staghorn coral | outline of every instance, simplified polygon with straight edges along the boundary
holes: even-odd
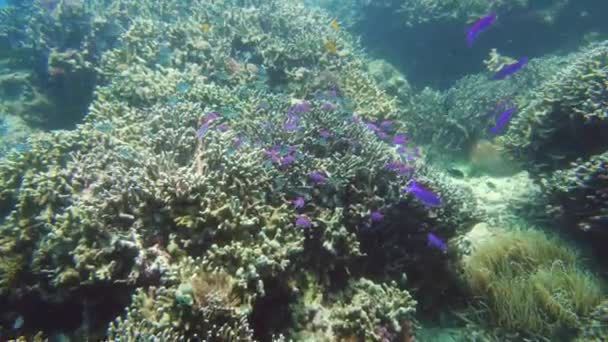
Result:
[[[412,331],[404,328],[411,325],[412,316],[415,310],[416,302],[407,292],[398,288],[395,283],[385,284],[377,284],[367,279],[360,279],[352,282],[342,294],[345,298],[331,311],[332,329],[337,338],[346,339],[381,341],[392,336],[394,340],[400,338],[405,341],[410,340]]]
[[[499,114],[506,104],[511,104],[519,108],[524,104],[534,101],[535,94],[534,89],[550,78],[565,63],[560,58],[548,57],[536,60],[531,60],[526,69],[519,73],[517,77],[498,82],[491,80],[486,75],[480,74],[467,76],[459,80],[448,90],[441,92],[427,87],[417,94],[412,96],[400,117],[410,129],[415,140],[419,143],[428,144],[438,152],[456,153],[464,156],[479,139],[489,139],[494,137],[488,130],[494,124],[495,116]]]
[[[554,212],[560,213],[566,221],[575,225],[581,230],[602,235],[606,234],[606,224],[608,220],[608,152],[592,157],[586,161],[580,159],[572,163],[570,168],[556,171],[550,177],[540,179],[547,190],[548,200]]]
[[[405,159],[353,115],[352,102],[360,113],[380,119],[397,111],[397,100],[387,95],[365,71],[363,62],[354,53],[329,57],[313,33],[321,25],[329,25],[330,19],[317,13],[303,15],[284,1],[269,1],[255,8],[225,7],[229,3],[193,1],[190,9],[173,0],[156,7],[152,1],[143,1],[140,15],[121,31],[121,44],[105,54],[94,69],[104,78],[104,86],[97,88],[87,118],[73,131],[33,136],[29,152],[11,155],[0,163],[0,203],[8,218],[0,224],[0,294],[4,300],[39,298],[41,307],[86,299],[82,317],[56,323],[59,330],[85,320],[102,305],[93,298],[124,298],[133,287],[136,292],[126,318],[117,319],[108,332],[108,338],[141,339],[193,339],[195,335],[217,337],[230,332],[250,336],[246,319],[261,337],[282,333],[293,312],[288,308],[303,282],[302,273],[315,274],[323,290],[343,283],[349,273],[357,277],[372,273],[402,274],[418,266],[417,260],[429,250],[418,240],[410,240],[411,251],[399,247],[405,236],[393,225],[391,238],[383,242],[399,251],[402,258],[372,270],[366,250],[377,238],[369,235],[371,210],[394,211],[393,217],[410,217],[403,229],[422,237],[437,224],[444,225],[446,238],[469,224],[467,195],[424,166],[423,159],[410,166],[441,192],[446,207],[431,211],[400,192],[413,175],[399,175],[385,168],[388,162]],[[237,305],[231,295],[208,299],[204,287],[218,286],[220,293],[230,286],[239,302],[252,306],[245,312],[229,310],[219,318],[203,310],[218,300],[222,307]],[[339,75],[335,83],[312,83],[299,68],[309,68],[314,76],[328,70]],[[278,11],[288,17],[263,33],[244,30],[272,17]],[[78,56],[57,50],[58,66],[67,59],[80,66]],[[27,329],[38,330],[41,318],[25,312]],[[272,322],[264,321],[264,313],[272,307],[285,313]],[[105,317],[95,317],[91,336],[99,336]],[[296,227],[296,218],[303,214],[311,220],[310,229]],[[186,257],[197,257],[203,268],[192,272]],[[333,33],[340,46],[348,45],[345,32]],[[296,210],[290,202],[301,195],[307,204]],[[108,312],[115,315],[127,302],[119,299]],[[122,15],[133,13],[127,2],[118,2]],[[224,329],[211,327],[216,318],[229,322]],[[318,184],[309,176],[316,171],[327,180]],[[2,322],[11,336],[23,333]],[[291,76],[277,83],[277,70]],[[260,74],[268,62],[268,75],[254,75],[254,65]],[[293,91],[282,93],[284,84],[294,84]],[[223,271],[215,280],[205,272]],[[213,20],[226,12],[227,23]],[[278,152],[280,164],[268,157]],[[305,43],[290,40],[291,32]],[[186,12],[193,19],[180,21]],[[256,79],[254,90],[246,82]],[[289,45],[284,51],[274,48]]]
[[[205,271],[196,266],[201,260],[187,259],[175,266],[179,266],[172,271],[177,278],[172,280],[176,282],[168,281],[167,285],[159,288],[150,288],[146,291],[139,289],[133,296],[133,301],[124,318],[120,317],[109,325],[107,341],[125,340],[146,341],[152,339],[179,341],[204,340],[239,341],[253,341],[253,336],[247,320],[247,309],[238,307],[238,301],[231,298],[231,281],[229,276],[223,273]],[[186,283],[177,284],[180,278]]]
[[[531,100],[512,121],[506,135],[499,139],[499,143],[513,158],[522,162],[534,173],[547,172],[568,166],[569,163],[580,157],[587,158],[592,154],[604,152],[608,144],[605,137],[601,132],[607,126],[606,105],[606,91],[608,43],[599,43],[586,48],[582,51],[566,57],[567,65],[561,69],[532,94]]]

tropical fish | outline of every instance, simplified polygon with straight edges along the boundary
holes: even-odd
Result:
[[[411,193],[421,202],[428,207],[434,207],[441,206],[442,202],[440,197],[438,195],[422,186],[416,181],[412,180],[412,181],[404,191],[402,192]]]
[[[400,175],[410,174],[413,170],[413,168],[401,162],[389,162],[385,167],[387,170],[396,172]]]
[[[297,130],[298,129],[299,121],[300,121],[299,117],[293,114],[288,114],[288,118],[285,122],[283,126],[284,131],[289,132],[293,132]]]
[[[374,222],[379,222],[383,220],[384,216],[383,214],[378,211],[375,211],[370,214],[371,221],[372,220]]]
[[[445,253],[447,250],[447,244],[434,234],[432,233],[428,233],[427,236],[427,246],[439,249],[440,251]]]
[[[304,197],[300,196],[299,196],[292,202],[294,206],[295,209],[299,209],[304,207],[305,203],[305,201]]]
[[[528,57],[523,57],[518,61],[504,66],[491,78],[494,80],[502,80],[508,77],[509,76],[514,74],[520,70],[527,65],[529,60]]]
[[[303,228],[310,228],[312,225],[312,221],[308,217],[304,215],[301,215],[297,217],[295,223],[296,227]]]
[[[310,112],[311,108],[310,102],[306,101],[299,102],[301,103],[296,104],[289,109],[288,114],[289,115],[302,114]]]
[[[389,120],[384,120],[380,125],[381,128],[386,130],[390,130],[391,129],[393,125],[393,121]]]
[[[276,163],[276,164],[280,163],[281,160],[279,152],[280,152],[280,146],[276,145],[271,148],[265,151],[264,152],[264,153],[266,156],[272,163]]]
[[[295,158],[295,153],[290,153],[281,159],[281,166],[286,167],[290,166],[294,161],[295,163],[296,156]]]
[[[337,46],[335,42],[330,40],[329,40],[324,43],[324,46],[327,52],[331,54],[337,54]]]
[[[469,47],[472,47],[474,42],[480,33],[488,29],[495,22],[496,18],[496,12],[492,11],[491,13],[477,20],[469,29],[466,37],[467,41]]]
[[[200,139],[205,135],[209,128],[209,122],[205,122],[207,123],[203,123],[199,128],[196,133],[197,138]]]
[[[407,142],[407,136],[404,134],[398,134],[393,137],[393,143],[397,145],[405,145]]]
[[[316,184],[324,184],[327,180],[327,178],[322,172],[318,171],[312,171],[309,175],[310,180],[312,181]]]
[[[328,112],[334,111],[336,107],[335,105],[329,102],[324,102],[322,106],[322,110]]]
[[[334,31],[338,32],[340,29],[340,27],[338,21],[334,19],[334,20],[331,21],[330,26]]]
[[[323,138],[327,139],[333,136],[332,132],[328,130],[324,129],[319,132],[319,135]]]
[[[498,134],[503,131],[505,127],[508,123],[513,114],[517,111],[517,107],[511,107],[507,109],[502,113],[501,114],[496,121],[495,126],[490,129],[491,133],[496,134]]]
[[[200,25],[201,30],[206,33],[209,32],[210,28],[211,28],[209,24],[208,23],[204,23]]]

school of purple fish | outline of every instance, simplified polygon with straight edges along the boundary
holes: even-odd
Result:
[[[414,170],[412,166],[403,161],[411,162],[420,157],[421,153],[418,147],[411,149],[406,147],[409,141],[407,135],[393,130],[393,121],[385,120],[381,122],[365,122],[353,115],[352,120],[358,123],[362,123],[381,140],[391,143],[396,146],[397,153],[402,156],[402,160],[389,162],[384,168],[388,171],[393,172],[400,176],[411,176]],[[410,179],[407,186],[401,191],[407,195],[411,195],[420,203],[428,208],[442,207],[443,201],[439,195],[415,179]],[[298,153],[296,146],[287,146],[275,145],[263,151],[267,161],[283,169],[289,168],[296,162]],[[511,118],[517,111],[517,107],[507,105],[507,100],[498,103],[491,114],[495,121],[494,126],[490,128],[490,133],[495,135],[503,133]],[[289,108],[282,126],[283,132],[290,133],[299,131],[301,123],[301,115],[311,111],[311,102],[303,101]],[[467,45],[471,48],[484,31],[490,29],[497,19],[497,13],[493,11],[487,15],[480,18],[471,25],[466,34]],[[492,80],[503,80],[515,74],[528,64],[528,57],[523,57],[517,61],[504,66],[493,75]],[[202,139],[209,129],[212,122],[221,118],[218,112],[210,112],[201,118],[196,134],[197,138]],[[310,182],[313,186],[323,186],[328,183],[330,176],[322,170],[314,170],[307,175]],[[432,233],[427,233],[427,246],[446,253],[447,245],[441,238]],[[299,228],[308,229],[314,226],[313,220],[305,214],[299,214],[295,220],[294,225]],[[302,196],[297,196],[291,202],[295,211],[300,211],[306,207],[306,199]],[[384,220],[384,214],[379,210],[374,210],[369,214],[369,218],[372,223],[378,223]],[[333,88],[324,95],[316,95],[317,100],[339,96],[337,88]],[[330,139],[335,135],[329,128],[318,131],[319,136],[324,139]],[[325,101],[320,108],[324,111],[329,112],[336,110],[336,105],[329,101]],[[233,142],[233,147],[237,148],[243,143],[243,138],[239,136]],[[230,128],[223,123],[216,126],[217,131],[224,132]],[[269,123],[266,123],[264,129],[269,128]],[[261,104],[259,108],[264,109]]]

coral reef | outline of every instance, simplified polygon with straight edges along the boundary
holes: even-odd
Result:
[[[589,315],[602,298],[602,294],[598,278],[581,268],[579,259],[575,252],[557,240],[547,238],[542,232],[528,231],[512,231],[500,233],[476,246],[472,253],[463,259],[464,279],[475,297],[481,300],[481,320],[494,327],[526,336],[543,336],[548,337],[564,333],[565,329],[576,330],[581,328],[582,320]]]
[[[76,302],[79,310],[70,316],[57,315],[53,328],[76,336],[75,327],[87,326],[88,336],[102,336],[107,329],[99,327],[119,315],[107,332],[109,339],[174,339],[219,338],[268,339],[286,332],[294,311],[289,304],[303,294],[307,274],[319,279],[319,292],[349,288],[350,278],[382,279],[412,273],[412,283],[432,283],[433,276],[418,261],[426,257],[443,266],[447,258],[439,251],[431,251],[424,241],[431,230],[446,239],[471,224],[475,211],[468,193],[450,183],[441,173],[427,166],[413,145],[398,151],[391,141],[403,128],[384,119],[398,113],[397,99],[385,92],[365,70],[365,63],[349,35],[331,27],[331,19],[317,11],[305,12],[294,2],[276,0],[245,7],[232,3],[193,1],[186,7],[179,1],[140,3],[141,14],[124,25],[119,44],[105,53],[94,66],[105,85],[97,87],[85,121],[74,130],[32,135],[28,152],[10,154],[0,162],[0,207],[6,218],[0,225],[0,297],[14,305],[10,319],[0,321],[10,337],[51,331],[36,312],[24,311],[16,304],[35,299],[42,311]],[[372,312],[385,324],[391,324],[391,333],[401,331],[394,321],[413,312],[413,303],[402,284],[398,287],[365,282],[354,290],[401,298]],[[402,190],[414,178],[437,191],[444,205],[430,209]],[[56,68],[91,66],[77,55],[58,49],[50,59]],[[117,2],[117,21],[130,11],[131,1]],[[16,316],[24,319],[23,329],[11,328]],[[269,321],[267,313],[270,309],[283,313]],[[397,256],[379,267],[372,261]],[[134,293],[125,317],[120,313]],[[347,331],[351,325],[342,327],[342,335],[361,333]],[[336,53],[323,43],[334,40]],[[438,288],[427,286],[428,297]],[[379,242],[388,248],[374,251]],[[206,310],[219,304],[224,310]],[[106,295],[114,300],[100,302]]]
[[[587,158],[594,154],[603,153],[608,147],[608,142],[603,131],[607,126],[606,105],[606,91],[605,82],[608,78],[606,65],[608,48],[608,44],[600,43],[586,48],[582,51],[566,57],[567,65],[559,70],[538,89],[533,94],[532,98],[512,121],[506,135],[500,138],[499,142],[508,153],[526,165],[534,173],[547,172],[567,167],[569,163],[579,158]]]
[[[587,162],[580,159],[572,163],[572,167],[554,172],[550,177],[540,179],[546,189],[553,212],[561,214],[568,224],[574,225],[584,231],[592,233],[597,237],[606,238],[608,218],[608,152],[591,157]]]
[[[402,291],[397,288],[395,283],[378,285],[366,279],[361,279],[352,283],[343,294],[344,298],[340,301],[339,307],[333,310],[331,318],[334,322],[332,328],[337,338],[345,339],[366,340],[380,341],[385,340],[399,340],[408,341],[412,339],[411,332],[408,327],[410,326],[416,302],[406,291]]]
[[[185,261],[177,264],[175,269],[169,272],[165,286],[158,288],[151,287],[146,291],[139,289],[135,294],[125,317],[117,318],[109,327],[107,341],[146,341],[150,340],[185,341],[197,340],[214,341],[253,341],[253,333],[247,321],[248,307],[240,307],[238,299],[232,292],[231,277],[224,273],[205,270],[200,268],[201,260],[185,259]]]

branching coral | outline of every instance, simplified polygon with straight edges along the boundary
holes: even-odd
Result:
[[[174,341],[191,340],[252,341],[253,337],[247,321],[246,310],[239,308],[238,302],[232,298],[232,290],[230,277],[225,274],[201,270],[194,265],[201,262],[192,259],[188,259],[179,265],[181,269],[176,272],[186,282],[181,284],[173,283],[167,287],[151,288],[146,292],[140,289],[133,297],[133,301],[124,318],[118,318],[110,326],[108,332],[108,341],[123,340],[142,340],[157,339]]]
[[[507,134],[499,140],[506,151],[536,172],[542,171],[546,172],[567,166],[571,162],[580,157],[587,158],[592,154],[604,152],[608,145],[605,135],[601,133],[608,125],[606,89],[606,80],[608,80],[608,44],[601,43],[567,57],[568,64],[555,73],[553,78],[548,80],[532,95],[532,99],[512,121]]]
[[[303,16],[291,2],[267,1],[255,8],[197,1],[189,2],[188,20],[179,20],[186,11],[181,1],[164,2],[156,7],[152,1],[143,1],[141,15],[125,24],[120,44],[104,55],[95,69],[106,83],[97,89],[87,117],[73,132],[62,132],[33,137],[31,152],[11,156],[0,163],[0,201],[7,218],[1,225],[0,276],[3,296],[33,296],[44,288],[44,303],[78,299],[79,291],[103,285],[126,296],[126,285],[138,288],[126,318],[118,319],[109,330],[109,338],[210,339],[232,332],[246,340],[251,337],[247,319],[262,337],[282,332],[282,325],[265,326],[260,318],[271,303],[286,310],[291,296],[297,296],[302,272],[316,275],[322,288],[341,285],[349,274],[363,276],[371,271],[362,244],[374,239],[364,233],[372,227],[371,211],[391,211],[394,217],[409,217],[407,229],[422,237],[436,224],[451,226],[443,231],[446,237],[469,223],[473,208],[466,203],[467,195],[448,183],[435,171],[424,169],[424,161],[409,150],[400,154],[355,113],[380,121],[398,111],[396,99],[387,95],[365,71],[363,62],[355,53],[328,54],[316,35],[318,26],[342,47],[352,47],[346,33],[331,29],[329,18],[316,12]],[[432,212],[401,191],[414,175],[438,190],[445,206]],[[422,244],[411,252],[400,247],[398,238],[383,242],[401,251],[400,274],[429,250]],[[411,298],[402,289],[369,285],[377,296],[390,295],[411,313]],[[406,314],[388,304],[381,322],[397,332],[395,320]],[[310,84],[303,67],[316,76],[328,70],[338,77]],[[132,2],[118,1],[115,13],[132,13]],[[411,173],[386,169],[388,164],[397,160]],[[76,68],[82,60],[61,50],[55,56],[74,61]],[[395,274],[388,264],[376,268],[373,273]],[[241,303],[252,304],[250,311],[233,308]],[[34,317],[25,317],[32,330],[38,325]],[[85,313],[96,310],[95,304],[83,309]],[[300,197],[304,203],[296,207],[293,201]],[[206,310],[219,305],[227,310]],[[279,318],[288,321],[291,311]]]
[[[344,293],[343,303],[338,305],[332,312],[331,318],[334,322],[332,326],[334,333],[337,337],[346,339],[351,338],[356,339],[380,341],[391,336],[395,339],[399,336],[406,341],[410,338],[411,331],[402,328],[411,324],[412,316],[415,310],[416,302],[406,291],[401,290],[394,284],[378,284],[366,279],[361,279],[352,283]]]
[[[561,213],[568,222],[574,224],[580,229],[603,235],[608,233],[605,228],[608,221],[608,152],[591,157],[588,161],[579,160],[573,164],[571,168],[556,171],[550,178],[543,178],[542,182],[548,191],[549,201],[557,212]]]

